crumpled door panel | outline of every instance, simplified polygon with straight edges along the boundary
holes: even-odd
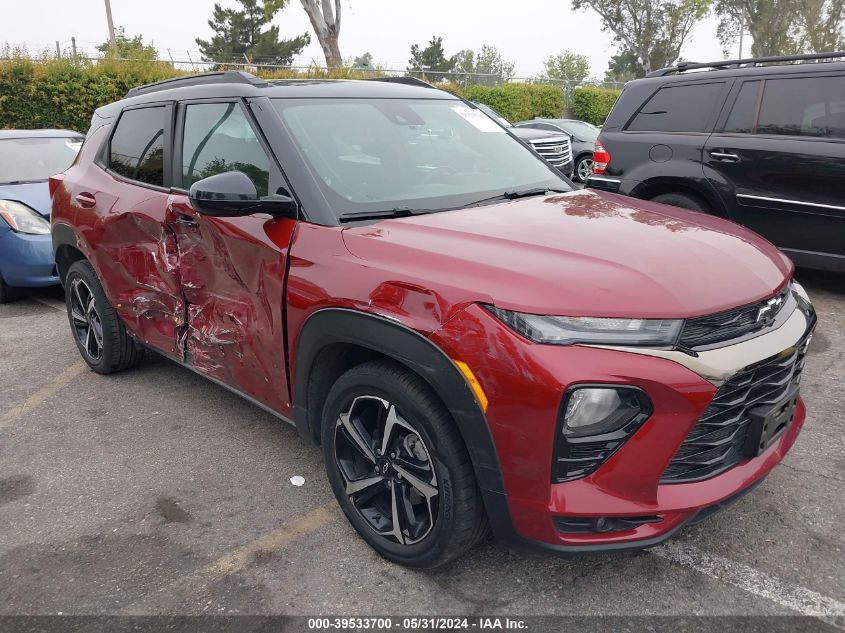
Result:
[[[185,309],[179,276],[178,251],[175,234],[165,225],[167,194],[127,185],[119,197],[111,197],[111,207],[99,209],[96,225],[84,227],[82,233],[91,247],[91,253],[108,297],[123,319],[129,331],[144,343],[176,358],[182,359],[182,351],[178,344],[178,338],[185,321]],[[98,204],[104,204],[106,196],[98,195]]]
[[[186,361],[197,370],[239,390],[277,411],[288,411],[290,407],[288,390],[284,335],[283,294],[288,250],[295,226],[292,220],[274,220],[265,215],[236,218],[216,218],[198,215],[191,207],[187,197],[173,194],[168,209],[168,224],[174,232],[178,246],[181,287],[186,307],[186,327],[179,342],[183,345]]]

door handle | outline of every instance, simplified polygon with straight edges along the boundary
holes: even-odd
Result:
[[[176,223],[182,226],[192,228],[197,228],[198,224],[197,220],[193,217],[189,215],[179,213],[176,219]]]
[[[88,208],[94,207],[96,204],[96,198],[92,194],[85,192],[81,192],[75,196],[75,200],[81,207]]]
[[[711,157],[718,160],[728,162],[738,162],[742,159],[736,154],[728,152],[716,151],[711,151],[710,154]]]

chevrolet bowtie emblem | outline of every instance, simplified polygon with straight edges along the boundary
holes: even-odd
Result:
[[[776,315],[784,300],[782,296],[778,296],[769,300],[759,308],[756,319],[756,323],[765,323],[767,324],[774,321]]]

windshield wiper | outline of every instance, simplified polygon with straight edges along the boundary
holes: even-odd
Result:
[[[529,189],[508,191],[463,205],[465,207],[470,207],[500,200],[511,200],[528,197],[543,195],[550,193],[567,193],[572,190],[556,188],[531,188]]]
[[[338,217],[339,222],[343,223],[362,220],[407,217],[415,214],[409,207],[398,207],[391,209],[341,213]],[[424,212],[423,210],[416,213]]]

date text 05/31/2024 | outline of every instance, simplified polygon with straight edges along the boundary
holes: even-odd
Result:
[[[344,617],[340,618],[308,618],[308,630],[363,630],[384,631],[391,630],[395,627],[402,630],[467,630],[471,629],[484,630],[527,630],[527,624],[523,619],[503,617],[477,617],[473,618],[453,617],[406,617],[398,620],[388,617]]]

